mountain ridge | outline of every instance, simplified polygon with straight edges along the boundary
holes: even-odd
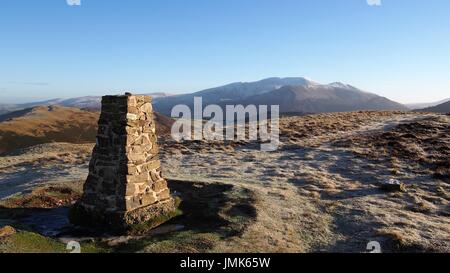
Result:
[[[450,101],[450,98],[446,98],[448,99],[445,99],[433,102],[423,103],[413,103],[405,104],[407,107],[413,110],[418,110],[422,109],[436,106],[447,102]]]
[[[355,88],[344,88],[326,85],[319,85],[310,88],[299,86],[285,86],[268,93],[248,98],[244,101],[245,106],[251,104],[258,105],[267,105],[271,104],[280,105],[281,112],[315,113],[343,112],[365,110],[406,110],[406,107],[398,103],[391,101],[386,98],[370,93],[362,92]]]
[[[38,106],[58,105],[66,107],[72,107],[89,110],[100,110],[101,104],[101,96],[84,96],[80,97],[77,97],[65,99],[58,98],[41,101],[27,103],[15,104],[0,104],[0,115],[2,115],[16,111],[22,110]],[[153,97],[154,99],[165,96],[170,96],[172,95],[167,93],[161,92],[154,93],[145,94]]]
[[[153,104],[156,111],[169,116],[173,107],[182,104],[193,108],[194,97],[202,97],[203,105],[215,104],[223,106],[227,104],[258,104],[273,105],[275,101],[280,101],[280,112],[284,113],[288,112],[311,113],[360,110],[409,110],[406,106],[388,99],[341,82],[335,82],[328,84],[322,84],[303,77],[272,77],[252,82],[236,82],[191,93],[186,94],[172,95],[160,92],[147,94],[153,97]],[[69,107],[73,107],[95,111],[100,109],[101,97],[97,96],[87,96],[67,99],[57,99],[18,105],[0,105],[0,115],[10,112],[24,109],[40,105],[50,105],[54,104]],[[297,89],[295,100],[297,107],[288,101],[291,96],[289,92],[282,92],[274,93],[280,96],[287,96],[283,98],[275,97],[273,92],[283,88],[305,89],[301,92]],[[340,97],[343,93],[348,95],[344,98]],[[333,101],[333,98],[339,98],[339,101]],[[346,101],[358,104],[344,103]],[[325,102],[326,98],[330,101]]]
[[[414,111],[421,112],[425,112],[442,113],[450,113],[450,101],[447,101],[447,102],[431,107],[416,110]]]
[[[302,77],[276,78],[273,77],[254,82],[237,82],[226,85],[208,89],[193,93],[161,98],[154,101],[154,106],[157,111],[169,115],[173,106],[181,104],[189,106],[192,110],[193,106],[194,97],[201,96],[204,105],[215,104],[222,106],[229,104],[242,104],[246,105],[251,104],[268,105],[279,104],[281,113],[293,112],[306,113],[332,112],[337,110],[342,111],[365,110],[409,110],[406,106],[375,94],[361,90],[351,85],[339,82],[335,82],[330,84],[322,84]],[[304,99],[294,98],[290,92],[281,92],[276,90],[284,90],[287,88],[298,88],[303,89],[303,92],[294,91],[298,95],[302,93]],[[338,107],[332,99],[344,92],[348,96],[340,101],[342,106]],[[330,100],[328,102],[318,101],[317,96]],[[349,103],[344,103],[345,100],[349,102],[358,103],[360,105],[352,105]],[[361,101],[355,100],[352,95],[362,99]],[[317,103],[321,105],[317,107],[311,106]],[[298,106],[292,105],[292,101],[296,102]]]

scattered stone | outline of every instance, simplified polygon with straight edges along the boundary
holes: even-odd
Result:
[[[109,230],[129,230],[135,225],[155,221],[152,228],[167,220],[175,209],[175,201],[171,194],[166,181],[162,176],[161,165],[158,158],[159,150],[157,143],[156,129],[152,111],[151,98],[147,96],[135,96],[128,93],[124,96],[103,96],[102,101],[102,108],[98,126],[97,142],[93,152],[89,168],[89,175],[85,184],[83,196],[71,211],[70,216],[72,223],[85,226],[100,227],[105,227]]]
[[[9,226],[5,226],[1,228],[0,229],[0,238],[7,237],[8,237],[15,234],[16,232],[16,231],[13,227]]]
[[[395,179],[391,179],[381,184],[380,185],[380,189],[385,191],[392,192],[407,192],[406,185]]]
[[[121,236],[111,237],[105,238],[102,242],[106,244],[111,247],[116,247],[116,246],[125,244],[132,240],[139,240],[146,237],[144,236],[131,236],[127,235],[129,236]],[[185,227],[184,225],[162,225],[150,231],[145,235],[148,236],[152,236],[161,235],[177,231],[183,230]]]
[[[62,243],[67,245],[70,242],[75,241],[79,243],[93,243],[95,242],[95,238],[91,237],[62,237],[58,238],[58,241]]]
[[[118,236],[116,237],[110,237],[103,240],[102,242],[110,247],[116,247],[116,246],[125,244],[132,240],[139,240],[145,237],[143,236]]]

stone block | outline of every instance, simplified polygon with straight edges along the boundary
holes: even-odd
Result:
[[[157,194],[158,198],[158,200],[163,201],[161,200],[165,200],[171,198],[170,192],[168,188],[166,188],[166,189]]]
[[[156,197],[156,194],[151,193],[147,193],[142,196],[142,204],[145,206],[151,205],[157,202],[158,201]]]
[[[155,170],[160,169],[161,165],[160,161],[158,160],[151,160],[141,165],[142,171],[150,172]]]
[[[153,183],[152,187],[153,191],[158,192],[160,192],[168,188],[167,183],[167,181],[163,179],[161,179]]]
[[[133,184],[137,183],[141,183],[148,182],[149,181],[149,177],[148,173],[145,172],[143,173],[132,175],[127,175],[126,178],[126,183]]]

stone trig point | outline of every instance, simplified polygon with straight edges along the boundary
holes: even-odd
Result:
[[[102,107],[98,127],[97,142],[93,152],[89,167],[89,174],[85,184],[82,198],[71,210],[70,217],[72,222],[79,225],[105,228],[111,230],[128,230],[139,224],[148,224],[149,228],[155,227],[171,217],[175,211],[175,202],[171,195],[166,181],[161,174],[161,166],[158,156],[159,151],[157,143],[156,129],[152,109],[151,98],[147,96],[137,96],[127,93],[122,96],[103,96],[102,101]]]

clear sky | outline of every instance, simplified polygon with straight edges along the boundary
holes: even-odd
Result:
[[[270,77],[302,76],[324,83],[341,81],[401,102],[428,102],[450,97],[450,0],[381,0],[381,6],[371,6],[364,0],[81,0],[81,6],[68,6],[65,0],[1,0],[0,5],[0,103],[60,97],[112,94],[120,91],[181,93],[194,91],[238,81],[252,81]]]

